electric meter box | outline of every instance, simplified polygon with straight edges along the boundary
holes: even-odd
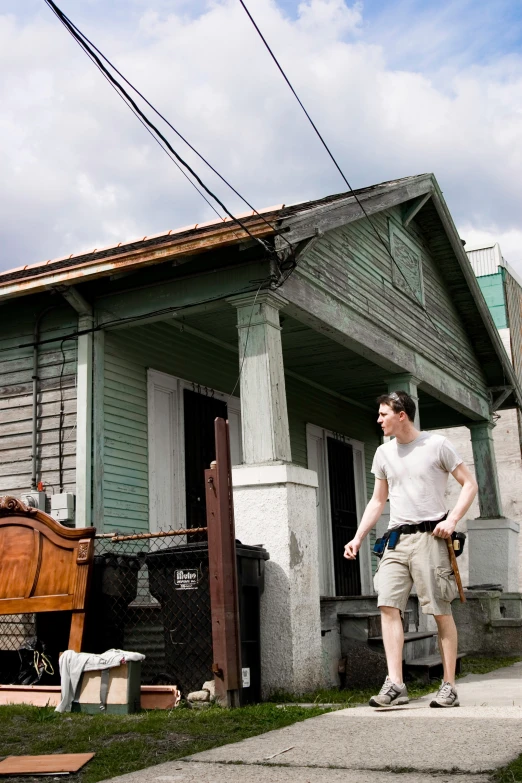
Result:
[[[45,492],[35,490],[29,493],[25,493],[21,495],[22,500],[29,508],[33,508],[41,510],[45,512],[46,508],[46,496]]]
[[[68,492],[67,493],[53,494],[50,499],[51,501],[51,516],[62,524],[74,521],[75,494]]]

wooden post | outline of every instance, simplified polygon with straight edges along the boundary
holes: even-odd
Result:
[[[420,382],[419,379],[408,373],[393,375],[387,379],[388,391],[389,393],[402,390],[409,394],[414,400],[416,407],[416,411],[414,424],[416,428],[420,430],[421,427],[419,411],[418,386]]]
[[[279,312],[288,302],[277,293],[270,291],[261,291],[256,294],[240,295],[226,300],[237,308],[238,319],[240,384],[243,460],[246,465],[264,464],[274,461],[291,462],[291,451]]]
[[[237,568],[232,493],[231,466],[228,423],[218,417],[215,421],[216,459],[211,468],[205,471],[209,562],[209,575],[212,627],[213,657],[213,668],[217,702],[224,706],[239,706],[239,690],[241,686]]]
[[[480,518],[503,518],[502,506],[495,455],[493,436],[494,422],[487,420],[468,425],[471,435],[475,471],[478,488],[478,496],[480,511]]]

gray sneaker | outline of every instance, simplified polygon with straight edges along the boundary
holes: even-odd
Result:
[[[442,683],[435,698],[430,703],[430,707],[435,708],[439,708],[456,707],[460,706],[457,691],[449,682],[442,682]]]
[[[387,677],[378,695],[371,697],[369,705],[373,707],[388,707],[394,705],[403,705],[409,702],[406,685],[400,687],[392,682],[389,677]]]

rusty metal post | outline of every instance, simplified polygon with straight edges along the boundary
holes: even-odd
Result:
[[[216,688],[216,700],[223,706],[239,706],[239,696],[241,684],[239,619],[235,533],[233,509],[231,467],[228,422],[220,418],[215,419],[216,461],[205,472],[208,539],[210,596],[211,604],[214,679]]]

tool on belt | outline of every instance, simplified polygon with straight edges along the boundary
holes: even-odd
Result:
[[[401,535],[406,534],[411,534],[419,532],[432,532],[439,523],[447,518],[447,512],[441,519],[433,521],[427,521],[416,524],[407,524],[401,525],[386,531],[384,535],[375,542],[373,549],[374,554],[381,558],[384,554],[386,548],[392,550],[396,547]],[[459,592],[460,600],[462,603],[466,602],[459,570],[456,560],[462,553],[465,545],[466,535],[460,532],[453,532],[450,538],[446,539],[451,566],[454,574]]]
[[[460,542],[462,538],[453,540],[453,534],[450,538],[446,539],[451,565],[456,581],[459,593],[460,601],[462,603],[466,602],[466,598],[464,592],[460,575],[459,569],[456,558],[457,556],[457,551],[461,554]],[[455,550],[455,543],[459,542],[459,549]],[[461,538],[463,535],[465,541],[465,535],[461,533],[462,534],[458,534]]]

